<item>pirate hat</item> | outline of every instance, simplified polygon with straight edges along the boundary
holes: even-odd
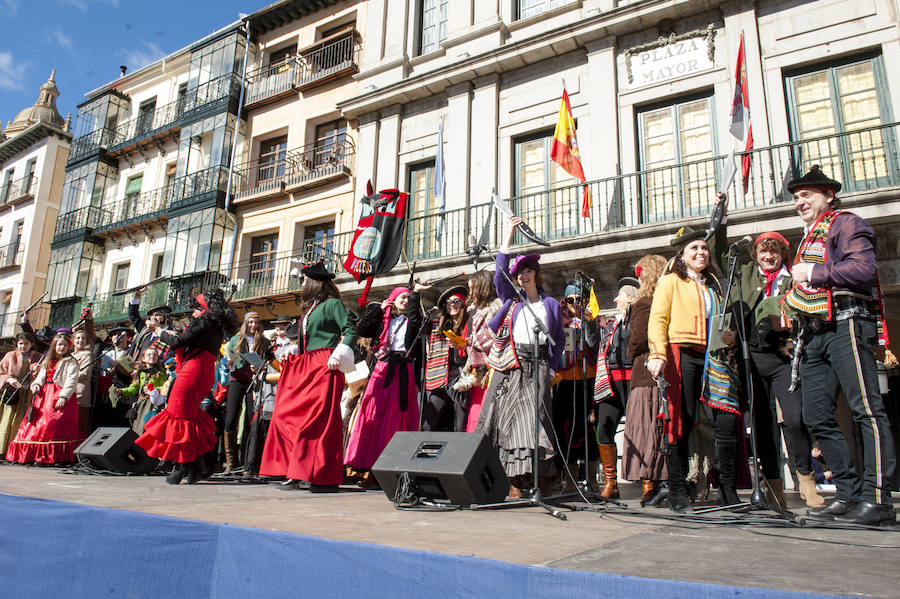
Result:
[[[843,188],[841,183],[826,176],[821,170],[820,165],[813,165],[810,170],[804,176],[789,182],[787,186],[787,191],[792,194],[798,189],[808,187],[830,189],[836,194]]]

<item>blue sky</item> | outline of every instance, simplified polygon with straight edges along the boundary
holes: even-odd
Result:
[[[0,21],[3,31],[0,41],[0,118],[4,129],[20,110],[30,106],[37,100],[40,85],[45,82],[54,66],[60,94],[58,106],[63,117],[70,111],[74,117],[85,93],[119,76],[119,65],[126,65],[132,71],[185,46],[238,19],[238,13],[252,13],[270,4],[275,0],[68,0],[0,0]]]

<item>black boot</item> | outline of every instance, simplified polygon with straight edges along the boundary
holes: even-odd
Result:
[[[668,481],[663,481],[658,484],[655,494],[648,500],[641,505],[644,507],[660,507],[666,502],[669,494],[669,486]]]
[[[718,478],[719,478],[718,501],[719,505],[724,506],[730,506],[740,504],[741,500],[736,490],[736,453],[737,443],[733,440],[725,440],[719,439],[716,443]]]
[[[678,449],[678,445],[670,445],[667,453],[666,460],[668,475],[668,494],[667,498],[670,510],[680,513],[693,512],[687,493],[684,476],[684,468],[686,464],[686,456],[682,456]]]
[[[186,470],[184,464],[177,463],[171,473],[167,475],[165,479],[168,484],[178,485],[186,475]]]

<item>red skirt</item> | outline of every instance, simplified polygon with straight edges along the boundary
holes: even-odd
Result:
[[[215,447],[218,441],[214,419],[200,408],[202,402],[211,391],[214,383],[216,358],[211,352],[204,351],[183,363],[176,373],[177,377],[172,385],[167,401],[167,407],[146,423],[143,434],[135,442],[152,457],[183,463],[190,463]]]
[[[343,481],[343,425],[340,408],[340,403],[345,377],[341,371],[327,369],[327,362],[334,348],[323,348],[298,355],[289,356],[282,364],[282,371],[277,385],[274,409],[262,456],[260,474],[270,476],[284,476],[291,479],[307,481],[317,485],[337,485]]]
[[[74,451],[83,441],[85,437],[79,432],[78,408],[77,401],[74,395],[66,402],[62,410],[57,410],[55,404],[59,398],[61,388],[51,381],[45,384],[41,390],[35,395],[31,423],[24,418],[14,439],[7,449],[6,460],[21,463],[39,462],[44,463],[68,463],[76,461]]]

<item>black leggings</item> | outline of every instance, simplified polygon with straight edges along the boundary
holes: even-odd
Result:
[[[445,389],[439,389],[428,392],[423,409],[423,430],[432,431],[465,432],[468,413],[468,410],[455,401]]]
[[[788,391],[790,380],[790,365],[774,354],[751,352],[751,371],[753,378],[754,394],[753,421],[756,428],[757,446],[764,475],[767,479],[781,479],[781,431],[783,430],[788,452],[788,457],[791,468],[801,474],[810,474],[812,470],[811,458],[812,440],[802,418],[802,404],[800,391]],[[776,406],[776,398],[783,418],[782,427],[778,425]]]
[[[598,404],[596,408],[596,422],[597,442],[602,445],[611,445],[615,443],[615,435],[625,411],[629,389],[629,381],[625,380],[619,381],[610,380],[610,384],[613,391],[613,396]]]
[[[685,493],[684,479],[687,471],[689,452],[689,436],[694,424],[699,418],[700,409],[713,425],[716,445],[728,444],[733,448],[739,439],[739,415],[710,407],[700,401],[704,376],[705,354],[688,348],[681,348],[681,366],[680,370],[682,390],[682,432],[677,442],[669,444],[669,456],[667,460],[670,486],[676,493]]]
[[[252,406],[249,405],[250,397],[247,391],[251,381],[245,381],[231,380],[227,389],[225,427],[225,432],[234,432],[237,430],[238,420],[241,414],[241,409],[245,398],[248,405],[245,413],[249,414]]]

